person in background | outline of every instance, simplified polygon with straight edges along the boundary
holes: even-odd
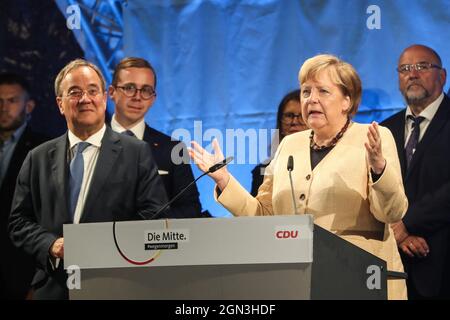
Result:
[[[390,131],[374,122],[368,125],[352,122],[361,100],[362,87],[360,78],[352,66],[332,55],[319,55],[305,61],[299,72],[302,113],[303,119],[310,129],[289,135],[281,142],[273,159],[267,168],[263,183],[259,189],[256,197],[252,197],[224,167],[209,175],[216,182],[215,199],[236,216],[249,216],[283,214],[311,214],[316,224],[386,261],[388,270],[403,272],[403,267],[390,224],[399,221],[407,210],[408,202],[404,192],[395,142]],[[213,140],[214,154],[210,154],[193,140],[190,155],[202,172],[224,157],[216,140]],[[388,299],[406,299],[406,285],[404,279],[388,279]],[[287,163],[290,156],[294,158],[293,180],[297,208],[293,208]]]
[[[307,127],[303,120],[301,115],[300,96],[300,89],[293,90],[284,96],[279,105],[277,111],[276,127],[278,136],[278,140],[275,140],[277,145],[282,141],[284,137],[293,133],[299,132],[307,129]],[[265,168],[268,166],[273,156],[273,153],[270,158],[259,164],[252,170],[252,178],[251,195],[256,196],[259,188],[263,181]],[[274,140],[272,144],[273,147]]]
[[[29,127],[28,122],[36,103],[31,97],[29,84],[21,75],[13,73],[1,73],[0,78],[0,201],[1,207],[0,230],[0,252],[2,252],[2,259],[0,259],[0,299],[24,299],[29,290],[32,277],[34,273],[34,264],[32,259],[13,246],[7,232],[7,225],[17,177],[21,166],[28,152],[35,147],[48,140],[45,136],[35,132]]]
[[[404,50],[400,56],[397,67],[400,90],[408,106],[381,123],[390,129],[396,141],[406,193],[409,201],[409,206],[404,218],[392,226],[408,276],[408,295],[410,299],[450,299],[450,293],[450,159],[450,98],[442,92],[446,81],[446,71],[443,67],[441,59],[436,51],[424,45],[412,45]]]
[[[148,143],[151,149],[158,168],[158,172],[164,184],[169,199],[173,198],[190,183],[195,179],[189,161],[189,157],[185,146],[182,142],[173,140],[168,136],[152,128],[145,123],[145,116],[156,100],[156,74],[154,69],[148,61],[142,58],[128,57],[119,62],[114,71],[112,84],[109,88],[109,95],[115,105],[115,112],[111,121],[111,127],[114,131],[131,135]],[[189,218],[202,217],[201,206],[199,198],[199,194],[195,183],[179,198],[171,204],[170,213],[163,216],[173,218]]]

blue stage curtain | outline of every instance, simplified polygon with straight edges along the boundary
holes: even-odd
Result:
[[[363,100],[355,120],[361,122],[379,121],[405,106],[398,91],[396,65],[399,55],[404,48],[413,43],[420,43],[431,46],[440,54],[445,64],[450,61],[450,1],[389,0],[365,1],[332,0],[328,1],[258,0],[206,0],[200,1],[162,0],[133,0],[123,6],[124,22],[124,51],[126,56],[139,56],[149,59],[158,73],[157,101],[146,119],[150,125],[170,135],[177,129],[184,128],[191,134],[183,140],[194,139],[194,120],[201,121],[203,132],[214,127],[225,136],[225,129],[269,129],[275,126],[276,108],[283,95],[298,86],[297,73],[304,60],[319,53],[332,53],[354,65],[363,80]],[[199,184],[203,206],[217,216],[227,215],[227,211],[215,204],[212,195],[213,184],[205,178]],[[231,171],[246,188],[250,189],[251,171],[256,162],[264,160],[265,156],[261,156],[254,162],[248,154],[246,163],[230,165]],[[200,142],[206,147],[211,141],[202,137]],[[227,154],[236,155],[234,150],[227,150]]]

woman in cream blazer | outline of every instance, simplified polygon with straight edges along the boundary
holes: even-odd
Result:
[[[392,230],[389,224],[400,220],[407,210],[407,199],[404,192],[395,142],[389,130],[374,123],[367,125],[354,123],[349,119],[355,114],[361,98],[361,85],[358,75],[352,66],[331,55],[319,55],[306,61],[300,71],[302,115],[305,121],[311,129],[288,136],[280,144],[274,158],[266,170],[264,181],[254,199],[224,168],[210,175],[217,183],[215,194],[216,200],[236,216],[249,215],[285,215],[294,214],[287,164],[289,156],[293,156],[294,168],[292,174],[297,214],[312,214],[315,223],[367,251],[386,261],[389,270],[403,272],[403,267]],[[214,155],[208,153],[194,142],[190,154],[201,170],[206,171],[212,164],[223,156],[218,144],[213,141]],[[388,299],[406,299],[406,285],[403,279],[388,280]]]

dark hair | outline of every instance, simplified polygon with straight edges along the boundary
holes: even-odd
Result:
[[[151,70],[153,74],[154,78],[154,89],[156,89],[157,80],[156,73],[152,65],[146,60],[142,58],[132,57],[128,57],[123,59],[119,62],[115,68],[113,75],[112,84],[114,86],[116,86],[118,82],[118,75],[121,70],[129,68],[146,68]]]
[[[22,76],[18,74],[10,72],[6,72],[4,73],[0,73],[0,85],[2,85],[7,84],[12,85],[16,84],[21,86],[28,96],[30,96],[30,86],[28,81]]]
[[[281,101],[278,107],[276,125],[276,129],[278,129],[279,135],[279,140],[281,143],[281,141],[283,137],[281,131],[281,124],[282,116],[286,106],[287,105],[289,101],[295,101],[300,102],[300,91],[301,90],[297,89],[293,91],[292,91],[285,95],[283,99]]]

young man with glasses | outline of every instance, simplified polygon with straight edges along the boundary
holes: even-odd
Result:
[[[450,265],[450,100],[443,92],[446,79],[446,71],[442,66],[441,57],[432,49],[422,45],[412,45],[402,52],[398,64],[399,87],[408,107],[381,123],[390,129],[394,136],[401,165],[405,191],[409,201],[409,206],[404,219],[392,226],[408,277],[408,295],[410,299],[450,298],[450,276],[448,272]]]
[[[168,136],[152,128],[145,123],[145,115],[152,106],[156,98],[156,72],[149,62],[141,58],[128,57],[124,59],[115,67],[112,84],[109,88],[109,95],[115,104],[115,112],[111,121],[112,130],[134,136],[140,140],[146,141],[150,146],[157,164],[158,172],[164,183],[169,199],[173,198],[190,183],[194,180],[193,174],[189,162],[189,157],[185,145],[178,141],[174,141]],[[185,194],[171,204],[170,213],[164,216],[172,218],[193,218],[202,216],[198,189],[194,184]]]

